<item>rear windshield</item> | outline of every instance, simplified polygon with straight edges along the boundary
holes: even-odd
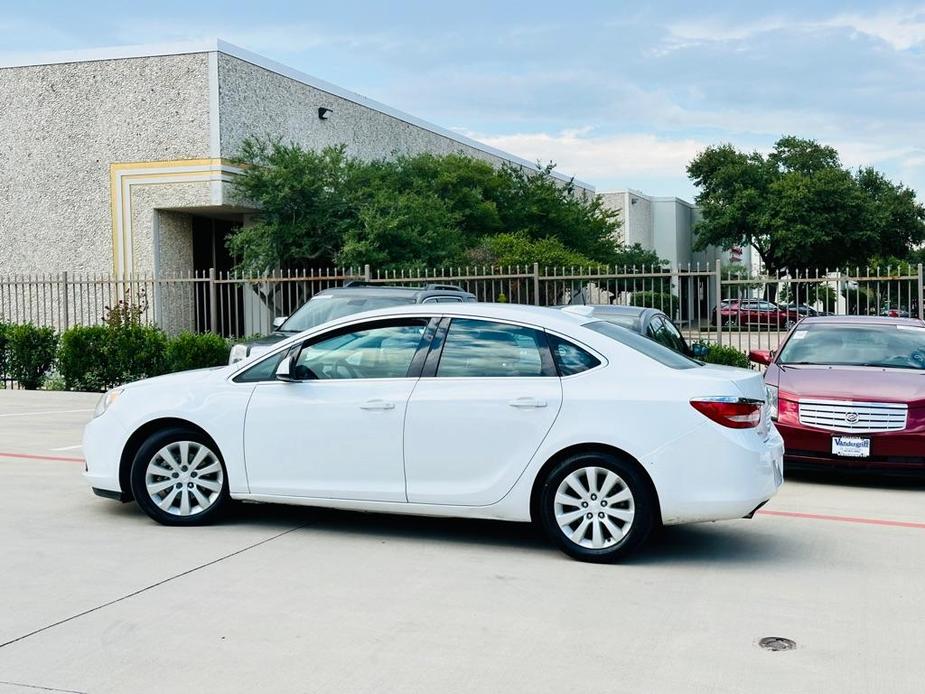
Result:
[[[328,321],[361,312],[390,307],[415,303],[414,296],[338,296],[330,294],[323,294],[314,297],[291,315],[279,329],[280,332],[291,333],[296,333],[313,328]]]
[[[814,323],[802,326],[795,330],[778,357],[778,364],[795,365],[860,366],[925,370],[925,327],[906,325],[858,325]]]
[[[662,345],[655,341],[607,321],[596,321],[583,325],[586,327],[625,345],[670,368],[677,369],[686,369],[698,367],[702,364]]]

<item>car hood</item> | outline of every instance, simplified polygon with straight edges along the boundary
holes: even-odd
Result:
[[[132,382],[121,386],[122,388],[133,389],[139,387],[168,385],[172,386],[190,384],[216,377],[221,372],[229,372],[233,370],[230,366],[226,366],[213,367],[177,372]]]
[[[779,366],[775,368],[777,384],[780,390],[801,398],[847,400],[875,402],[898,402],[921,405],[925,405],[925,371],[868,367],[788,366]],[[774,384],[773,375],[767,382]]]

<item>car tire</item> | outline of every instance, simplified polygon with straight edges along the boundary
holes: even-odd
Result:
[[[555,465],[544,482],[539,495],[539,520],[549,539],[572,558],[587,562],[612,563],[627,557],[644,543],[658,522],[657,499],[643,473],[636,464],[611,454],[602,452],[575,454]]]
[[[225,466],[217,446],[208,436],[192,428],[172,427],[152,434],[139,448],[134,458],[130,473],[130,480],[134,498],[145,513],[160,524],[174,526],[199,525],[214,522],[229,506],[228,480]]]

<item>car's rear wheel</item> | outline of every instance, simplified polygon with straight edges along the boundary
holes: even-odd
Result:
[[[207,436],[193,429],[171,428],[150,436],[139,449],[133,461],[130,478],[133,494],[139,505],[151,518],[164,525],[195,525],[211,522],[227,507],[229,497],[226,470],[217,447]]]
[[[584,561],[605,563],[619,561],[643,544],[657,523],[657,500],[639,469],[632,463],[607,453],[584,453],[567,458],[554,467],[543,485],[540,496],[540,514],[542,524],[549,538],[571,557]]]

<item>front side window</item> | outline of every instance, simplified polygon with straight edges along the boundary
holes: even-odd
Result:
[[[291,376],[297,380],[317,380],[397,378],[407,377],[413,358],[421,343],[428,320],[421,318],[358,326],[307,343],[299,353]]]
[[[249,383],[275,380],[277,368],[284,357],[288,356],[291,350],[283,350],[259,362],[235,377],[234,381],[240,383]]]
[[[653,334],[649,336],[668,348],[680,353],[687,353],[686,344],[677,328],[672,323],[661,316],[657,316],[650,324],[650,329],[654,327]]]
[[[554,369],[549,362],[545,334],[531,328],[482,320],[454,319],[450,324],[436,373],[436,377],[535,377],[553,375]]]

